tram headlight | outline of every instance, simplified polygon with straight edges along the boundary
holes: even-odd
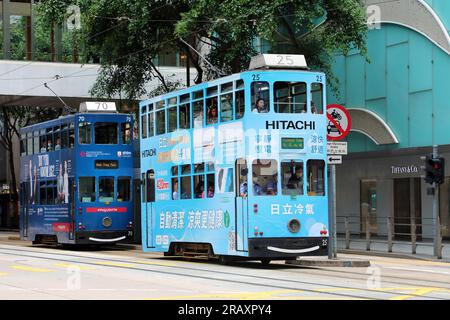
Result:
[[[112,224],[112,219],[109,217],[104,217],[102,221],[103,226],[106,227],[110,227]]]
[[[299,231],[301,227],[300,221],[296,219],[291,219],[288,223],[288,229],[291,233],[295,233],[299,232]]]

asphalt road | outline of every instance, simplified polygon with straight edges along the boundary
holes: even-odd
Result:
[[[231,265],[221,265],[215,261],[193,261],[164,257],[160,254],[145,254],[134,248],[118,246],[100,250],[71,248],[63,249],[41,246],[31,246],[30,242],[14,241],[0,241],[0,299],[189,299],[221,299],[225,300],[244,299],[264,300],[279,299],[287,300],[296,299],[390,299],[397,300],[430,299],[450,299],[450,263],[408,259],[347,255],[339,255],[340,258],[367,259],[372,263],[370,268],[304,267],[286,265],[282,262],[273,262],[268,266],[264,266],[259,262],[244,262]]]

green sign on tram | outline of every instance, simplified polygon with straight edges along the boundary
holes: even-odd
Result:
[[[304,147],[304,139],[302,138],[281,138],[281,148],[284,149],[303,149]]]

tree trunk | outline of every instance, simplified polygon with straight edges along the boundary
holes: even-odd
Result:
[[[72,58],[72,62],[74,63],[78,63],[78,41],[77,36],[75,30],[73,33],[73,45]]]

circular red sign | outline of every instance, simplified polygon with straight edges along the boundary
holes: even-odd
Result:
[[[350,115],[346,108],[340,105],[336,104],[331,104],[326,107],[327,111],[327,139],[336,141],[345,138],[349,134],[351,126],[351,120]]]

